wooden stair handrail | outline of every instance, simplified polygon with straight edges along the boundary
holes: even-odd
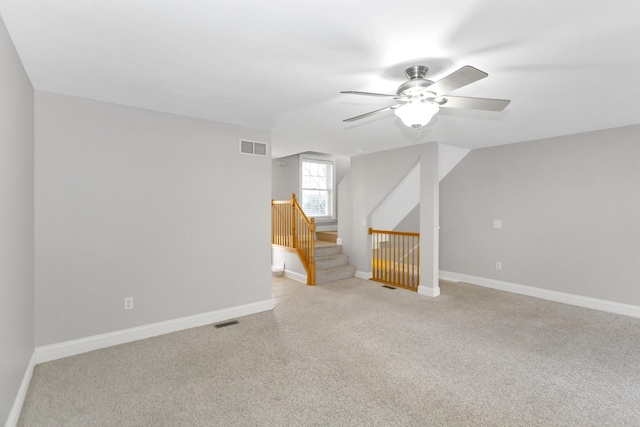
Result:
[[[368,232],[369,235],[374,233],[389,234],[393,235],[410,236],[419,237],[421,233],[409,232],[402,232],[386,230],[378,230],[370,228],[369,227]]]
[[[295,193],[292,193],[291,200],[272,201],[272,245],[293,249],[297,252],[302,264],[307,272],[307,285],[316,285],[316,271],[314,251],[314,245],[316,226],[314,218],[309,219],[305,214],[297,201]],[[286,205],[292,206],[288,212]]]

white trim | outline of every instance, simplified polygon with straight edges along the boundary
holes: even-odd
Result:
[[[440,270],[439,275],[441,280],[456,282],[463,282],[490,288],[539,298],[572,305],[604,311],[619,314],[640,318],[640,306],[632,305],[567,293],[550,290],[529,286],[464,274]]]
[[[36,354],[34,350],[26,369],[24,376],[13,404],[5,424],[5,427],[13,427],[17,425],[26,396],[28,388],[36,362]]]
[[[307,280],[307,275],[305,274],[298,273],[294,271],[285,269],[284,274],[285,276],[290,278],[301,282],[306,284]]]
[[[438,286],[434,287],[428,287],[423,285],[419,285],[418,288],[417,293],[423,295],[431,297],[438,297],[440,294],[440,289]]]
[[[368,272],[356,271],[355,273],[355,277],[362,279],[368,280],[372,278],[372,272]]]
[[[214,323],[261,312],[273,310],[273,301],[271,299],[258,302],[175,319],[112,332],[35,348],[36,363],[42,363],[95,350],[161,335],[182,330]]]

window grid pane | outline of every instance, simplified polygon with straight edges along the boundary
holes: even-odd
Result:
[[[332,216],[332,167],[332,163],[318,161],[302,160],[302,175],[301,180],[302,186],[301,193],[302,208],[306,215],[313,217],[327,217]]]
[[[331,185],[330,178],[331,164],[303,161],[302,183],[303,189],[316,189],[331,190]]]
[[[321,190],[303,190],[302,207],[306,215],[313,217],[320,216],[330,216],[329,207],[329,192]]]

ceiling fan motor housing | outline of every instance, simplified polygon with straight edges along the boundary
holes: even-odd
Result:
[[[424,78],[428,71],[428,67],[419,65],[405,69],[405,75],[410,79],[398,87],[396,94],[400,96],[406,96],[412,98],[434,98],[437,94],[428,90],[428,86],[432,85],[433,81]]]

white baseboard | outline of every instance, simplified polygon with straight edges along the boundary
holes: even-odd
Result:
[[[572,305],[588,308],[640,318],[640,306],[626,304],[572,294],[523,285],[502,281],[464,274],[440,270],[439,275],[441,280],[456,282],[463,282],[494,289],[506,291]]]
[[[273,301],[269,299],[264,301],[233,307],[181,318],[103,334],[88,337],[45,346],[35,347],[35,363],[42,363],[91,351],[165,334],[227,320],[261,312],[273,310]]]
[[[285,269],[284,274],[285,276],[290,278],[301,282],[306,284],[307,282],[307,275],[305,274],[298,273],[294,271],[288,270]]]
[[[419,285],[417,290],[418,294],[419,294],[431,297],[438,297],[440,294],[440,288],[438,287],[428,287],[423,285]]]
[[[15,427],[18,422],[26,395],[36,362],[36,355],[34,350],[28,364],[17,394],[4,427]]]
[[[372,272],[368,272],[356,271],[355,273],[355,277],[363,279],[368,280],[372,278]]]

